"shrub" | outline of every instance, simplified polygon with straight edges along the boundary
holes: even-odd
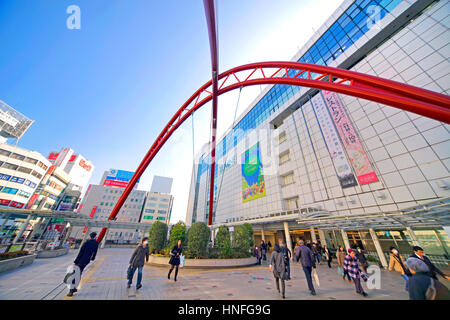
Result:
[[[23,251],[10,252],[0,253],[0,261],[3,260],[11,259],[20,257],[25,256],[29,254],[29,252],[27,251],[21,250]]]
[[[157,222],[153,223],[149,231],[149,235],[148,244],[150,253],[158,253],[165,247],[166,243],[168,228],[167,224],[163,223],[159,221],[155,221]]]
[[[180,240],[182,241],[182,244],[184,244],[186,239],[186,226],[183,221],[179,221],[178,223],[173,226],[170,232],[170,237],[169,242],[171,247],[172,247],[177,244],[177,241]]]
[[[220,254],[221,258],[226,258],[231,257],[232,254],[231,243],[230,233],[228,227],[224,226],[220,226],[217,233],[216,237],[216,241],[215,245],[217,246],[218,252]]]
[[[250,241],[250,247],[253,247],[254,246],[253,235],[253,227],[248,223],[244,223],[242,226],[247,230]]]
[[[233,256],[236,258],[242,258],[251,256],[251,249],[253,241],[252,238],[252,231],[250,234],[250,230],[252,230],[251,225],[250,228],[245,224],[234,227],[234,239],[233,244],[234,252]]]
[[[207,248],[210,238],[210,230],[206,224],[202,222],[197,222],[190,227],[188,231],[188,249],[186,253],[186,257],[199,258],[205,257],[207,252]]]

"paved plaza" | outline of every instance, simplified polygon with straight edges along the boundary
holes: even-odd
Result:
[[[133,285],[129,290],[126,285],[126,271],[133,249],[103,249],[99,251],[95,262],[90,264],[84,271],[80,290],[72,298],[66,297],[67,289],[62,283],[67,267],[73,261],[77,251],[71,250],[68,255],[49,259],[36,259],[32,265],[0,274],[0,300],[18,299],[23,300],[79,300],[114,300],[181,299],[194,300],[227,299],[271,300],[280,298],[274,286],[273,276],[266,265],[227,269],[180,269],[178,281],[168,280],[167,275],[168,268],[149,266],[144,266],[143,287],[139,290],[135,290],[136,273]],[[382,271],[380,290],[367,290],[369,296],[365,298],[355,293],[354,285],[344,281],[336,274],[336,265],[331,269],[323,263],[317,267],[321,285],[317,290],[317,296],[311,296],[307,289],[305,277],[299,264],[295,263],[291,267],[292,280],[287,282],[286,291],[286,299],[330,300],[364,300],[404,300],[409,298],[404,288],[404,281],[397,273]],[[449,282],[444,280],[445,285],[449,286]]]

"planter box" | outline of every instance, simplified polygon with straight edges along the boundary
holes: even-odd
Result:
[[[17,268],[29,265],[33,263],[37,255],[33,254],[31,255],[23,256],[21,257],[4,260],[0,261],[0,273],[16,269]]]
[[[250,258],[228,259],[185,259],[185,263],[183,268],[197,268],[201,269],[208,268],[225,268],[242,267],[254,265],[257,263],[257,259],[254,257],[248,257]],[[149,260],[147,264],[155,266],[162,266],[166,267],[169,266],[170,257],[159,257],[161,256],[150,255]]]
[[[69,249],[70,248],[61,248],[63,249],[47,250],[43,250],[38,252],[36,258],[40,259],[41,258],[52,258],[64,255],[68,253]]]

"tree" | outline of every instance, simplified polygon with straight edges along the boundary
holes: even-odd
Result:
[[[167,224],[163,223],[159,221],[155,221],[157,222],[153,223],[150,229],[148,243],[150,252],[153,253],[155,252],[158,253],[163,249],[166,243],[168,228]]]
[[[170,237],[169,242],[171,247],[172,247],[177,244],[178,240],[182,240],[182,244],[185,244],[186,236],[186,226],[184,222],[180,221],[177,224],[173,225],[173,226],[170,232]]]
[[[222,257],[227,258],[231,256],[232,251],[231,246],[231,242],[230,233],[228,227],[222,225],[222,226],[219,227],[216,237],[216,245]]]
[[[197,258],[200,257],[204,257],[206,254],[207,248],[210,238],[210,230],[206,224],[202,222],[197,222],[190,227],[188,231],[188,247],[189,255]]]
[[[252,236],[253,232],[252,226],[247,223],[246,224],[240,225],[234,227],[234,237],[233,246],[234,250],[238,257],[246,257],[250,256],[250,250],[252,246],[253,242]]]

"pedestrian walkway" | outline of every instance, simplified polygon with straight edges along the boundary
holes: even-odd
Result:
[[[165,268],[145,265],[143,275],[143,287],[139,290],[135,289],[136,275],[131,288],[127,289],[126,271],[133,249],[114,249],[99,249],[96,260],[88,266],[83,273],[81,288],[73,297],[66,297],[67,289],[63,284],[51,294],[47,294],[62,282],[67,266],[73,262],[77,252],[72,250],[68,255],[51,259],[38,259],[30,266],[0,274],[0,299],[25,299],[35,300],[44,299],[85,300],[110,300],[185,299],[190,300],[235,299],[265,300],[280,299],[275,287],[272,273],[268,269],[267,260],[265,265],[242,268],[222,269],[180,269],[177,282],[167,279],[169,265]],[[286,282],[286,299],[330,300],[403,300],[408,299],[408,294],[404,289],[404,281],[398,273],[382,271],[380,290],[369,290],[363,285],[369,296],[365,298],[355,293],[354,285],[342,280],[337,274],[335,264],[331,270],[324,262],[317,267],[321,285],[317,290],[317,296],[310,296],[304,274],[299,264],[293,263],[291,267],[292,280]],[[448,287],[450,282],[443,280]]]

